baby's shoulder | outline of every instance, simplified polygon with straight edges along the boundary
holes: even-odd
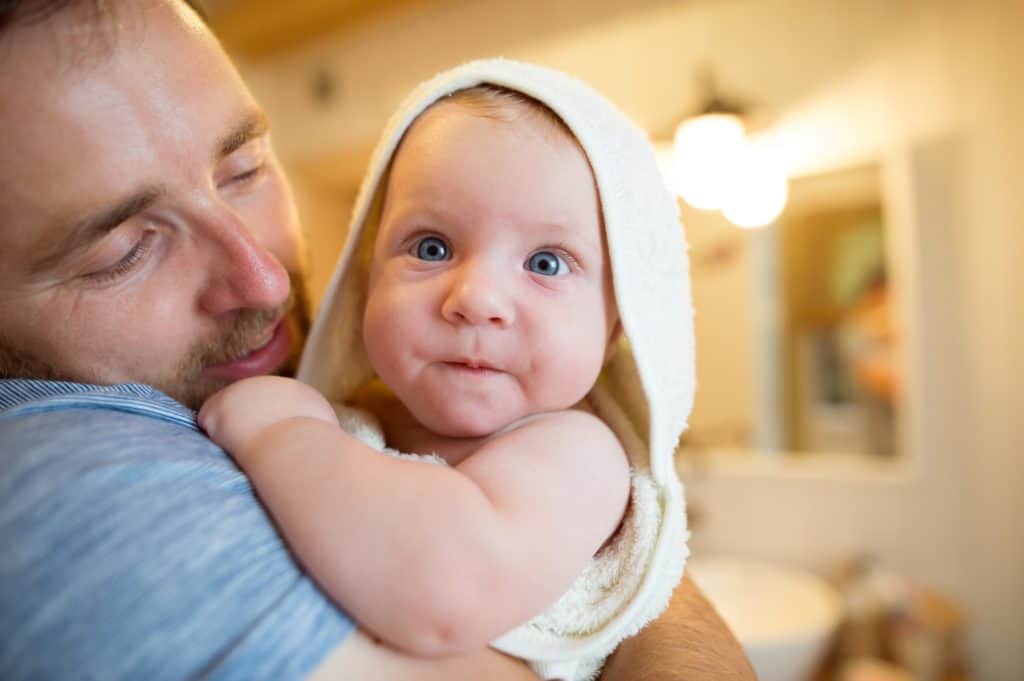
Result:
[[[570,452],[588,452],[590,456],[603,451],[615,456],[625,455],[624,448],[612,429],[590,409],[574,407],[568,409],[539,413],[524,418],[495,434],[491,439],[531,440],[544,450],[556,450]]]
[[[471,466],[478,462],[486,466],[491,465],[504,476],[517,477],[509,471],[518,470],[531,479],[542,478],[557,486],[566,486],[582,497],[606,500],[628,496],[631,473],[627,453],[613,431],[603,420],[585,410],[569,409],[538,414],[521,421],[492,439],[473,455]]]

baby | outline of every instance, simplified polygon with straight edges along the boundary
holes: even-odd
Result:
[[[333,407],[316,389],[286,378],[266,377],[237,382],[211,398],[199,413],[200,424],[243,468],[297,555],[320,585],[364,627],[396,647],[418,654],[444,654],[478,648],[539,614],[566,592],[619,527],[631,496],[630,460],[616,432],[590,407],[588,398],[621,331],[604,228],[603,208],[590,160],[574,133],[547,105],[512,88],[478,82],[427,100],[391,150],[362,236],[354,226],[350,239],[365,242],[369,263],[342,263],[335,286],[362,266],[366,289],[361,312],[361,342],[373,376],[345,397],[378,418],[388,448],[438,456],[447,466],[428,465],[412,457],[387,457],[340,427]]]

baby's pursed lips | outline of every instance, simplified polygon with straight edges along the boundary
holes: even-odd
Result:
[[[445,364],[472,369],[478,369],[494,371],[502,371],[504,370],[484,360],[468,358],[457,358],[457,359],[445,361]]]

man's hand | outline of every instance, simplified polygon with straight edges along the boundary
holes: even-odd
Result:
[[[267,428],[284,420],[295,417],[304,417],[322,420],[337,425],[337,418],[330,404],[321,394],[311,387],[292,379],[273,376],[262,376],[239,381],[216,393],[205,402],[198,414],[197,421],[210,438],[227,451],[244,467],[244,457],[249,445]]]

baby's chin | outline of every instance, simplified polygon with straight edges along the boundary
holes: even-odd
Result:
[[[419,414],[413,411],[413,416],[425,427],[432,432],[443,437],[462,439],[479,438],[487,437],[513,425],[524,418],[526,414],[515,412],[495,413],[485,409],[472,408],[465,410],[432,410],[428,413]]]

